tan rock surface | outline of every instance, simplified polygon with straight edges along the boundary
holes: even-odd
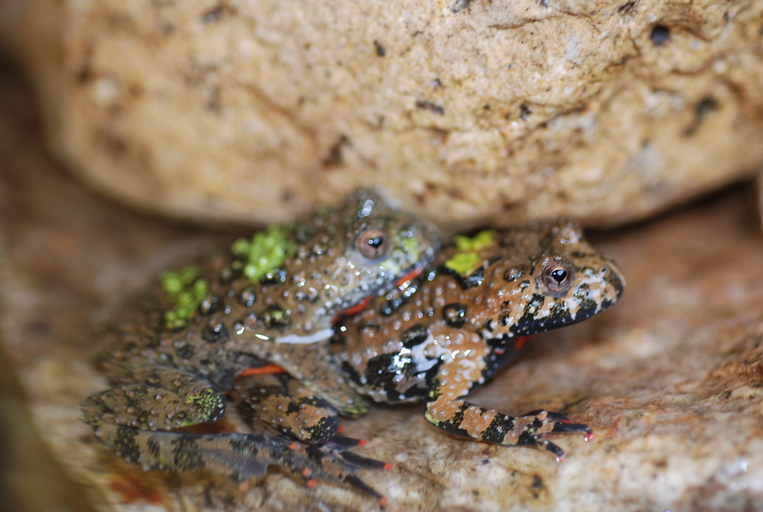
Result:
[[[749,143],[763,134],[763,69],[760,28],[763,4],[752,0],[712,1],[637,0],[614,3],[602,0],[440,1],[277,1],[225,0],[151,1],[0,0],[0,41],[30,73],[42,99],[49,134],[57,153],[91,184],[141,208],[179,217],[250,222],[290,219],[316,202],[331,202],[355,187],[383,184],[406,205],[450,225],[498,224],[561,213],[576,215],[589,224],[615,224],[639,218],[751,172],[763,161],[763,145]]]
[[[596,429],[592,442],[568,437],[558,440],[569,456],[558,465],[548,454],[530,449],[509,449],[450,438],[426,424],[419,407],[376,407],[363,419],[345,422],[348,435],[372,439],[359,453],[398,464],[394,472],[364,471],[363,478],[389,496],[389,511],[582,510],[592,511],[697,510],[763,510],[763,244],[750,194],[736,189],[703,205],[623,232],[593,237],[619,261],[629,282],[624,299],[615,308],[585,323],[538,337],[523,358],[476,394],[475,402],[519,413],[539,407],[562,411]],[[18,370],[37,425],[49,447],[70,476],[83,483],[93,506],[103,511],[309,510],[376,510],[377,504],[350,490],[321,483],[311,490],[274,471],[244,491],[229,481],[202,475],[180,475],[141,471],[103,450],[79,418],[78,401],[107,383],[86,361],[79,347],[94,324],[106,318],[125,297],[174,260],[224,236],[173,227],[128,213],[85,191],[48,161],[28,120],[33,107],[15,83],[0,79],[0,159],[5,165],[0,180],[0,346]]]

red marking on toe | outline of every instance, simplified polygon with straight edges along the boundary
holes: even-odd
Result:
[[[299,449],[300,445],[297,443],[295,442],[288,445],[286,446],[290,449],[295,451]]]
[[[589,432],[591,433],[584,434],[584,441],[587,442],[588,442],[593,439],[594,436],[593,432]]]
[[[495,354],[500,355],[504,354],[505,353],[505,349],[501,348],[495,348],[494,351]]]
[[[384,470],[391,470],[395,469],[395,465],[390,463],[385,463],[383,467]]]
[[[304,468],[302,471],[302,475],[304,478],[308,478],[311,476],[312,472],[312,470],[308,468]]]
[[[306,485],[310,488],[314,488],[317,484],[317,480],[316,479],[312,479],[308,481]]]
[[[358,440],[357,446],[364,446],[368,444],[368,441],[363,439],[359,439],[361,440]]]
[[[260,367],[250,368],[245,370],[239,374],[236,378],[240,378],[246,376],[279,373],[283,373],[287,371],[284,368],[278,365],[274,364],[269,364]]]
[[[557,455],[556,458],[556,462],[560,463],[564,460],[565,456],[563,455]]]
[[[339,426],[337,429],[336,434],[341,433],[345,431],[346,429],[347,428],[343,426]]]
[[[382,496],[379,501],[382,506],[386,506],[388,503],[388,499],[386,496]]]

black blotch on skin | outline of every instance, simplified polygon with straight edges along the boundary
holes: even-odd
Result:
[[[501,444],[504,438],[505,434],[514,428],[514,423],[510,417],[498,413],[494,418],[491,423],[482,434],[481,438],[485,441],[497,444]]]
[[[239,300],[242,305],[246,307],[250,307],[256,303],[256,293],[254,287],[245,287],[241,292]]]
[[[467,306],[459,303],[452,303],[447,305],[443,309],[443,318],[448,325],[455,328],[460,328],[466,323],[466,316]]]
[[[220,297],[214,296],[209,296],[204,299],[199,305],[198,309],[200,314],[205,315],[209,315],[214,313],[220,310],[224,304]]]
[[[651,40],[655,46],[661,46],[670,40],[670,28],[663,25],[655,25],[652,30],[650,37]]]
[[[209,343],[220,343],[228,340],[229,334],[227,329],[224,324],[216,320],[211,320],[205,327],[202,332],[202,338]]]
[[[160,454],[160,448],[159,444],[153,437],[149,437],[146,443],[148,450],[153,457],[157,458]]]
[[[135,439],[138,433],[137,429],[129,427],[120,426],[118,427],[114,442],[114,451],[122,458],[129,462],[138,463],[140,459],[140,449]]]
[[[410,349],[426,341],[429,335],[428,329],[424,326],[420,324],[416,324],[404,332],[401,339],[403,346]]]
[[[260,283],[263,285],[270,285],[281,284],[285,282],[288,276],[287,270],[282,269],[276,269],[267,273],[261,278]]]
[[[189,343],[177,349],[176,353],[181,359],[186,360],[192,358],[195,353],[196,349],[193,345]]]
[[[270,329],[275,328],[284,328],[289,326],[290,322],[290,316],[287,311],[286,311],[279,306],[274,305],[265,310],[260,317],[260,319],[266,327]]]
[[[172,442],[174,457],[174,467],[179,471],[188,470],[193,471],[203,469],[205,465],[202,455],[198,448],[197,443],[195,438],[186,435],[180,437]]]

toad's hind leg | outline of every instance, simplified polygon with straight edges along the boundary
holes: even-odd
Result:
[[[252,375],[236,379],[228,398],[236,404],[244,421],[253,426],[260,422],[268,425],[286,435],[310,444],[318,444],[326,442],[337,434],[338,424],[337,413],[326,400],[316,396],[287,373]]]
[[[216,421],[221,418],[225,410],[226,400],[222,392],[210,382],[183,370],[157,365],[122,368],[121,377],[112,389],[89,396],[82,404],[83,420],[94,428],[104,424],[134,427],[143,430],[169,429]]]
[[[547,411],[539,410],[520,416],[510,416],[491,409],[479,407],[463,399],[475,384],[481,383],[481,379],[472,380],[467,377],[475,374],[475,362],[468,359],[462,358],[453,360],[441,366],[429,392],[425,405],[425,415],[428,421],[439,428],[452,434],[468,437],[491,443],[506,445],[533,446],[552,452],[560,461],[565,453],[556,445],[547,439],[547,436],[557,434],[580,433],[587,437],[591,435],[591,429],[588,425],[572,423],[563,415]]]
[[[104,424],[97,428],[96,433],[103,444],[109,446],[123,459],[140,465],[146,470],[154,468],[181,471],[194,471],[205,470],[242,482],[254,477],[263,476],[270,465],[276,466],[311,485],[318,479],[351,485],[379,499],[383,499],[381,495],[352,474],[361,467],[353,460],[335,459],[331,465],[322,461],[323,453],[314,454],[311,450],[316,447],[305,447],[281,435],[229,433],[209,434],[195,434],[159,431],[145,431],[137,428]]]

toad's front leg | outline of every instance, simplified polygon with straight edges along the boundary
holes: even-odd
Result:
[[[491,443],[506,445],[533,446],[550,451],[561,461],[565,453],[545,437],[555,434],[582,433],[587,437],[591,435],[591,429],[588,425],[571,423],[566,417],[560,414],[542,410],[535,411],[521,416],[510,416],[494,410],[474,405],[463,399],[475,386],[483,382],[481,358],[460,355],[442,365],[433,381],[425,403],[425,416],[430,423],[449,433]]]

